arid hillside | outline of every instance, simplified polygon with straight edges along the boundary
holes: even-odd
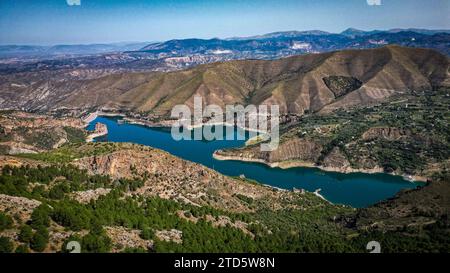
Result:
[[[356,105],[365,105],[382,100],[393,95],[433,89],[442,86],[449,86],[449,62],[447,57],[433,50],[387,46],[379,49],[335,51],[330,53],[301,55],[272,61],[254,60],[234,61],[202,65],[188,70],[165,73],[156,72],[148,73],[132,73],[116,74],[98,78],[75,77],[67,78],[59,76],[47,77],[45,72],[29,77],[25,74],[14,74],[3,76],[0,92],[0,108],[23,108],[27,110],[39,110],[103,108],[166,116],[175,104],[184,104],[192,105],[194,95],[201,95],[205,103],[222,105],[235,103],[248,104],[278,104],[283,113],[327,112],[334,109]]]
[[[57,148],[69,142],[84,142],[87,134],[84,128],[86,124],[79,119],[73,118],[54,118],[47,115],[43,115],[21,112],[16,112],[2,111],[0,114],[0,154],[8,154],[35,153]]]

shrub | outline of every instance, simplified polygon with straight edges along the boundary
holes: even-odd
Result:
[[[36,229],[43,226],[44,227],[48,227],[50,223],[49,220],[49,209],[46,205],[42,204],[34,210],[31,216],[31,226]]]
[[[0,231],[7,230],[5,229],[10,229],[13,225],[13,221],[11,217],[10,216],[5,214],[1,212],[0,213]]]
[[[31,241],[30,245],[32,249],[38,252],[42,252],[46,247],[48,243],[49,238],[48,231],[46,228],[42,227],[40,227],[36,232],[33,237]]]
[[[31,227],[27,225],[25,225],[21,227],[18,237],[19,240],[24,243],[29,243],[33,237],[33,232]]]
[[[18,253],[29,253],[30,251],[27,245],[23,244],[21,245],[20,245],[16,248],[15,252]]]
[[[13,250],[13,245],[9,238],[5,237],[0,237],[0,253],[11,253]]]

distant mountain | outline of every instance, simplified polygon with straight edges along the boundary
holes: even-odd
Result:
[[[96,54],[113,52],[130,51],[138,50],[144,45],[149,43],[138,42],[140,43],[122,43],[106,44],[74,45],[59,45],[53,46],[48,49],[48,53],[53,54]]]
[[[72,56],[79,55],[84,55],[99,54],[115,52],[132,51],[137,50],[149,44],[144,42],[140,42],[138,43],[123,43],[101,44],[89,44],[67,45],[43,46],[19,45],[0,45],[0,58],[25,57],[34,57],[39,58],[52,57],[60,55],[68,55]]]
[[[378,30],[370,31],[365,31],[354,28],[349,28],[344,31],[340,33],[342,35],[353,38],[360,36],[364,36],[373,34],[383,32],[381,31],[376,31]]]
[[[354,28],[349,28],[339,34],[354,38],[358,36],[366,36],[374,34],[383,33],[393,33],[408,32],[412,32],[420,34],[428,35],[432,35],[440,33],[445,33],[449,34],[450,30],[431,30],[425,29],[411,28],[403,29],[399,28],[387,30],[386,31],[380,30],[365,31]]]
[[[390,44],[397,44],[403,46],[427,48],[435,49],[445,54],[450,55],[450,31],[441,30],[404,30],[396,29],[385,31],[366,31],[350,28],[339,34],[334,34],[321,31],[307,31],[301,32],[297,31],[277,32],[264,35],[244,38],[216,39],[192,39],[172,40],[160,43],[151,44],[138,51],[152,54],[157,57],[174,57],[191,55],[195,54],[208,55],[229,55],[233,59],[273,59],[306,53],[317,53],[345,49],[355,49],[374,48]]]
[[[9,57],[20,56],[22,57],[32,55],[39,55],[46,51],[49,47],[43,46],[20,45],[19,45],[0,45],[0,57]]]
[[[382,48],[362,50],[348,50],[316,54],[301,55],[277,60],[243,60],[200,65],[192,69],[175,72],[125,73],[90,79],[66,79],[71,75],[81,71],[67,72],[63,75],[43,71],[39,73],[3,76],[0,86],[0,108],[7,109],[11,108],[33,110],[78,109],[106,108],[137,113],[150,113],[167,116],[174,105],[183,104],[192,105],[194,95],[201,95],[206,103],[222,106],[235,103],[270,104],[278,104],[282,113],[298,113],[324,111],[356,105],[364,105],[383,100],[393,95],[407,94],[416,91],[431,90],[440,86],[450,86],[450,81],[448,76],[449,58],[430,49],[418,49],[395,46],[387,46]]]
[[[262,60],[273,60],[303,54],[328,52],[347,49],[366,49],[377,48],[392,44],[409,47],[434,49],[450,57],[450,31],[430,30],[416,30],[422,33],[397,29],[385,31],[364,31],[356,29],[348,29],[342,33],[336,34],[316,30],[310,31],[298,31],[276,32],[263,35],[244,38],[215,39],[180,39],[154,43],[134,43],[79,45],[60,45],[49,47],[35,46],[0,46],[0,75],[7,75],[15,73],[37,73],[41,71],[55,71],[56,77],[59,77],[59,70],[69,71],[74,70],[79,71],[66,77],[86,78],[90,79],[115,73],[151,71],[171,71],[189,68],[204,64],[224,61],[257,59]]]
[[[330,33],[325,31],[317,30],[312,30],[308,31],[291,31],[275,32],[262,35],[253,36],[245,37],[237,37],[226,39],[229,40],[246,40],[261,39],[280,38],[285,37],[283,38],[290,37],[296,37],[304,35],[328,35],[332,33]]]
[[[420,29],[416,28],[400,29],[398,28],[396,29],[391,29],[387,32],[393,33],[404,32],[402,31],[414,32],[427,35],[433,35],[439,33],[450,33],[450,30],[446,29],[436,30]]]
[[[247,37],[238,37],[223,39],[216,38],[212,39],[178,39],[155,43],[147,43],[143,42],[135,43],[92,44],[41,46],[17,45],[0,45],[0,58],[33,58],[39,60],[52,58],[73,57],[99,54],[118,53],[124,52],[126,54],[132,52],[147,53],[146,59],[151,58],[184,57],[190,55],[200,55],[221,56],[226,55],[223,60],[238,59],[273,59],[306,53],[317,53],[345,49],[356,49],[373,48],[389,44],[396,44],[404,46],[432,48],[450,56],[450,30],[432,30],[412,28],[408,29],[398,29],[365,31],[354,28],[350,28],[340,33],[331,33],[319,30],[299,31],[285,31]],[[139,61],[143,56],[138,56]]]

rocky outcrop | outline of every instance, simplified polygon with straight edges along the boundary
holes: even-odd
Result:
[[[316,162],[320,155],[322,149],[321,145],[311,140],[296,138],[292,138],[281,143],[276,150],[269,152],[262,152],[259,145],[250,146],[244,149],[232,150],[224,150],[216,151],[215,155],[217,159],[221,158],[226,159],[227,157],[240,158],[241,160],[258,161],[270,164],[274,164],[287,161],[296,161],[309,162],[313,163]]]
[[[153,241],[141,239],[140,235],[141,231],[137,230],[128,229],[120,226],[115,226],[113,227],[105,227],[106,234],[110,237],[113,243],[113,247],[112,252],[120,252],[127,248],[140,248],[148,250],[153,248]]]
[[[86,204],[92,201],[92,200],[96,200],[101,196],[107,195],[111,190],[112,189],[98,188],[97,189],[84,191],[74,192],[71,195],[73,199],[81,203]]]
[[[14,156],[8,156],[0,155],[0,169],[1,169],[5,166],[10,166],[17,167],[26,166],[35,167],[39,165],[44,166],[48,165],[44,162],[23,158],[18,158]]]
[[[108,134],[108,130],[106,125],[98,122],[98,123],[95,124],[95,128],[93,132],[89,134],[86,140],[88,142],[92,142],[95,138],[107,135]]]
[[[211,223],[214,227],[232,227],[240,230],[244,233],[254,238],[254,234],[248,230],[248,228],[249,224],[245,222],[239,220],[233,221],[230,217],[222,215],[220,215],[216,217],[208,214],[200,218],[194,216],[188,211],[177,211],[177,215],[182,219],[195,223],[196,223],[201,219]]]
[[[206,221],[211,222],[214,227],[225,227],[230,226],[236,228],[240,230],[251,237],[254,238],[254,234],[249,231],[248,228],[249,224],[238,220],[234,222],[227,216],[220,215],[217,218],[210,215],[206,215]]]
[[[339,168],[346,169],[350,167],[350,163],[346,157],[341,151],[339,147],[334,147],[332,151],[327,155],[323,161],[322,165],[327,168]]]
[[[0,194],[0,211],[5,212],[11,216],[18,215],[23,222],[26,222],[30,218],[32,211],[42,203],[36,200],[30,199],[23,197],[19,197]]]
[[[9,141],[10,142],[6,142],[0,143],[0,149],[1,153],[11,155],[26,154],[24,153],[30,154],[37,153],[41,151],[41,150],[31,145],[24,144],[19,142]]]
[[[258,200],[265,200],[274,209],[281,208],[282,198],[288,200],[299,197],[289,191],[275,190],[265,186],[249,183],[243,180],[227,177],[203,166],[177,158],[163,151],[143,146],[128,144],[120,144],[118,150],[105,154],[86,157],[74,161],[73,164],[93,174],[108,175],[114,179],[124,178],[129,179],[139,178],[145,180],[144,185],[129,194],[134,194],[146,196],[157,196],[167,199],[176,200],[194,205],[209,205],[216,208],[234,211],[252,211],[248,204],[235,196],[241,195]],[[103,143],[96,143],[97,146]]]
[[[172,229],[170,230],[159,230],[155,232],[155,235],[159,240],[169,242],[173,242],[178,244],[182,244],[183,243],[182,236],[182,231],[176,229]]]
[[[397,128],[387,127],[374,127],[376,128],[371,128],[368,130],[362,135],[362,139],[367,141],[374,140],[380,138],[391,141],[397,140],[405,136],[410,136],[411,132],[408,130],[401,129]]]
[[[12,132],[15,128],[19,127],[23,127],[31,129],[56,128],[54,127],[66,127],[83,128],[84,124],[80,119],[74,118],[57,118],[47,115],[30,113],[26,112],[16,111],[17,112],[1,113],[0,116],[1,126],[8,132]]]
[[[359,80],[353,77],[339,76],[330,76],[328,77],[324,77],[323,79],[328,88],[334,93],[336,97],[340,97],[347,94],[352,91],[359,89],[362,85],[363,83]]]

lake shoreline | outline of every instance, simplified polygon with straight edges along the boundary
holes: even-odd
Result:
[[[327,167],[313,164],[315,163],[297,161],[283,162],[279,162],[271,163],[266,161],[262,159],[254,158],[256,159],[237,156],[226,156],[218,154],[217,151],[212,154],[214,159],[223,161],[230,160],[246,162],[260,163],[273,168],[287,169],[292,168],[301,167],[312,168],[316,168],[326,172],[332,172],[346,174],[356,173],[371,174],[384,174],[397,176],[401,176],[406,180],[412,183],[419,182],[425,183],[430,178],[419,176],[410,176],[402,174],[389,173],[385,172],[382,168],[364,169],[343,168],[331,167]]]
[[[218,151],[225,150],[231,147],[241,147],[245,145],[241,140],[230,146],[230,142],[224,146],[220,143],[211,145],[205,143],[193,141],[182,144],[172,139],[170,132],[163,130],[165,134],[160,133],[161,126],[153,126],[144,122],[136,124],[125,122],[120,118],[113,118],[123,116],[109,113],[103,116],[100,112],[99,119],[91,121],[90,127],[99,122],[108,125],[109,136],[107,141],[116,142],[128,142],[137,143],[163,150],[188,161],[203,165],[224,175],[232,177],[244,176],[260,185],[267,186],[273,189],[291,191],[297,189],[303,189],[310,193],[319,194],[330,203],[347,205],[353,207],[366,207],[377,202],[390,198],[400,190],[408,188],[416,188],[417,184],[406,181],[403,177],[390,174],[386,176],[372,176],[362,173],[355,176],[340,176],[340,174],[350,173],[342,170],[326,169],[321,169],[316,166],[304,162],[296,169],[291,167],[299,166],[299,161],[273,165],[270,167],[279,167],[278,170],[265,167],[267,163],[260,159],[251,161],[259,164],[241,165],[250,160],[243,158],[231,158],[237,163],[224,163],[224,159],[218,159]],[[186,148],[191,147],[195,147],[197,153],[178,152]],[[368,184],[364,187],[360,186],[363,181],[374,181],[375,184]],[[348,180],[348,188],[339,182]],[[323,190],[320,192],[316,192],[318,188]],[[158,132],[153,136],[154,129]],[[115,131],[122,132],[116,135]],[[348,191],[355,193],[349,195]]]
[[[294,162],[282,162],[270,163],[260,159],[245,158],[237,156],[227,156],[219,155],[214,151],[213,156],[214,159],[223,161],[226,160],[232,160],[246,162],[262,163],[272,168],[279,167],[277,168],[286,169],[298,167],[317,168],[326,172],[332,172],[346,174],[354,173],[373,174],[385,174],[397,176],[400,176],[404,179],[412,183],[418,182],[425,183],[431,178],[425,176],[390,173],[385,172],[382,168],[364,169],[343,168],[319,166],[313,163],[296,161]],[[97,111],[89,114],[90,121],[87,125],[98,117],[122,117],[125,123],[143,126],[151,128],[170,128],[176,120],[164,120],[156,122],[129,117],[125,114],[112,112]],[[225,122],[212,124],[210,125],[236,126]],[[189,131],[199,127],[199,125],[188,127]],[[238,128],[248,131],[252,130],[250,128],[242,127],[238,127]],[[96,118],[92,119],[91,114]],[[93,138],[103,136],[100,135]],[[256,132],[262,132],[257,130],[256,130]],[[84,123],[85,119],[83,119]]]
[[[145,126],[152,128],[156,128],[159,127],[164,128],[168,128],[172,127],[174,123],[179,120],[167,119],[158,121],[154,121],[146,120],[141,119],[127,116],[126,114],[111,112],[95,111],[97,112],[89,113],[87,117],[81,119],[87,125],[98,117],[122,117],[123,122],[130,124]],[[267,132],[263,130],[255,129],[247,127],[242,127],[235,124],[231,124],[226,122],[220,122],[216,123],[207,123],[195,125],[191,125],[186,129],[191,130],[202,127],[206,125],[215,126],[235,126],[241,129],[246,131],[265,134]]]
[[[214,159],[223,161],[226,160],[232,160],[246,162],[262,163],[272,168],[277,168],[286,169],[299,167],[316,168],[326,172],[332,172],[346,174],[354,173],[373,174],[385,174],[397,176],[400,176],[404,179],[412,183],[418,182],[425,183],[431,179],[425,176],[390,173],[385,172],[382,168],[364,169],[343,168],[319,166],[309,162],[302,162],[298,161],[292,162],[282,162],[270,163],[260,159],[245,158],[237,156],[227,156],[219,155],[214,151],[213,156]],[[156,122],[133,118],[121,113],[97,111],[88,115],[90,121],[87,125],[98,117],[122,117],[125,123],[143,126],[151,128],[170,128],[176,120],[164,120]],[[224,122],[220,122],[222,123],[206,124],[209,125],[237,126]],[[195,125],[188,128],[190,130],[200,127],[200,125]],[[250,128],[242,127],[238,127],[238,128],[248,131],[252,130]],[[258,130],[254,132],[265,133]],[[92,114],[95,118],[92,119]],[[93,137],[95,138],[103,135]],[[82,120],[86,123],[85,119]]]
[[[108,133],[108,129],[106,125],[101,123],[97,123],[95,126],[95,128],[94,132],[89,134],[86,138],[86,142],[93,142],[95,138],[101,137],[107,135]]]

